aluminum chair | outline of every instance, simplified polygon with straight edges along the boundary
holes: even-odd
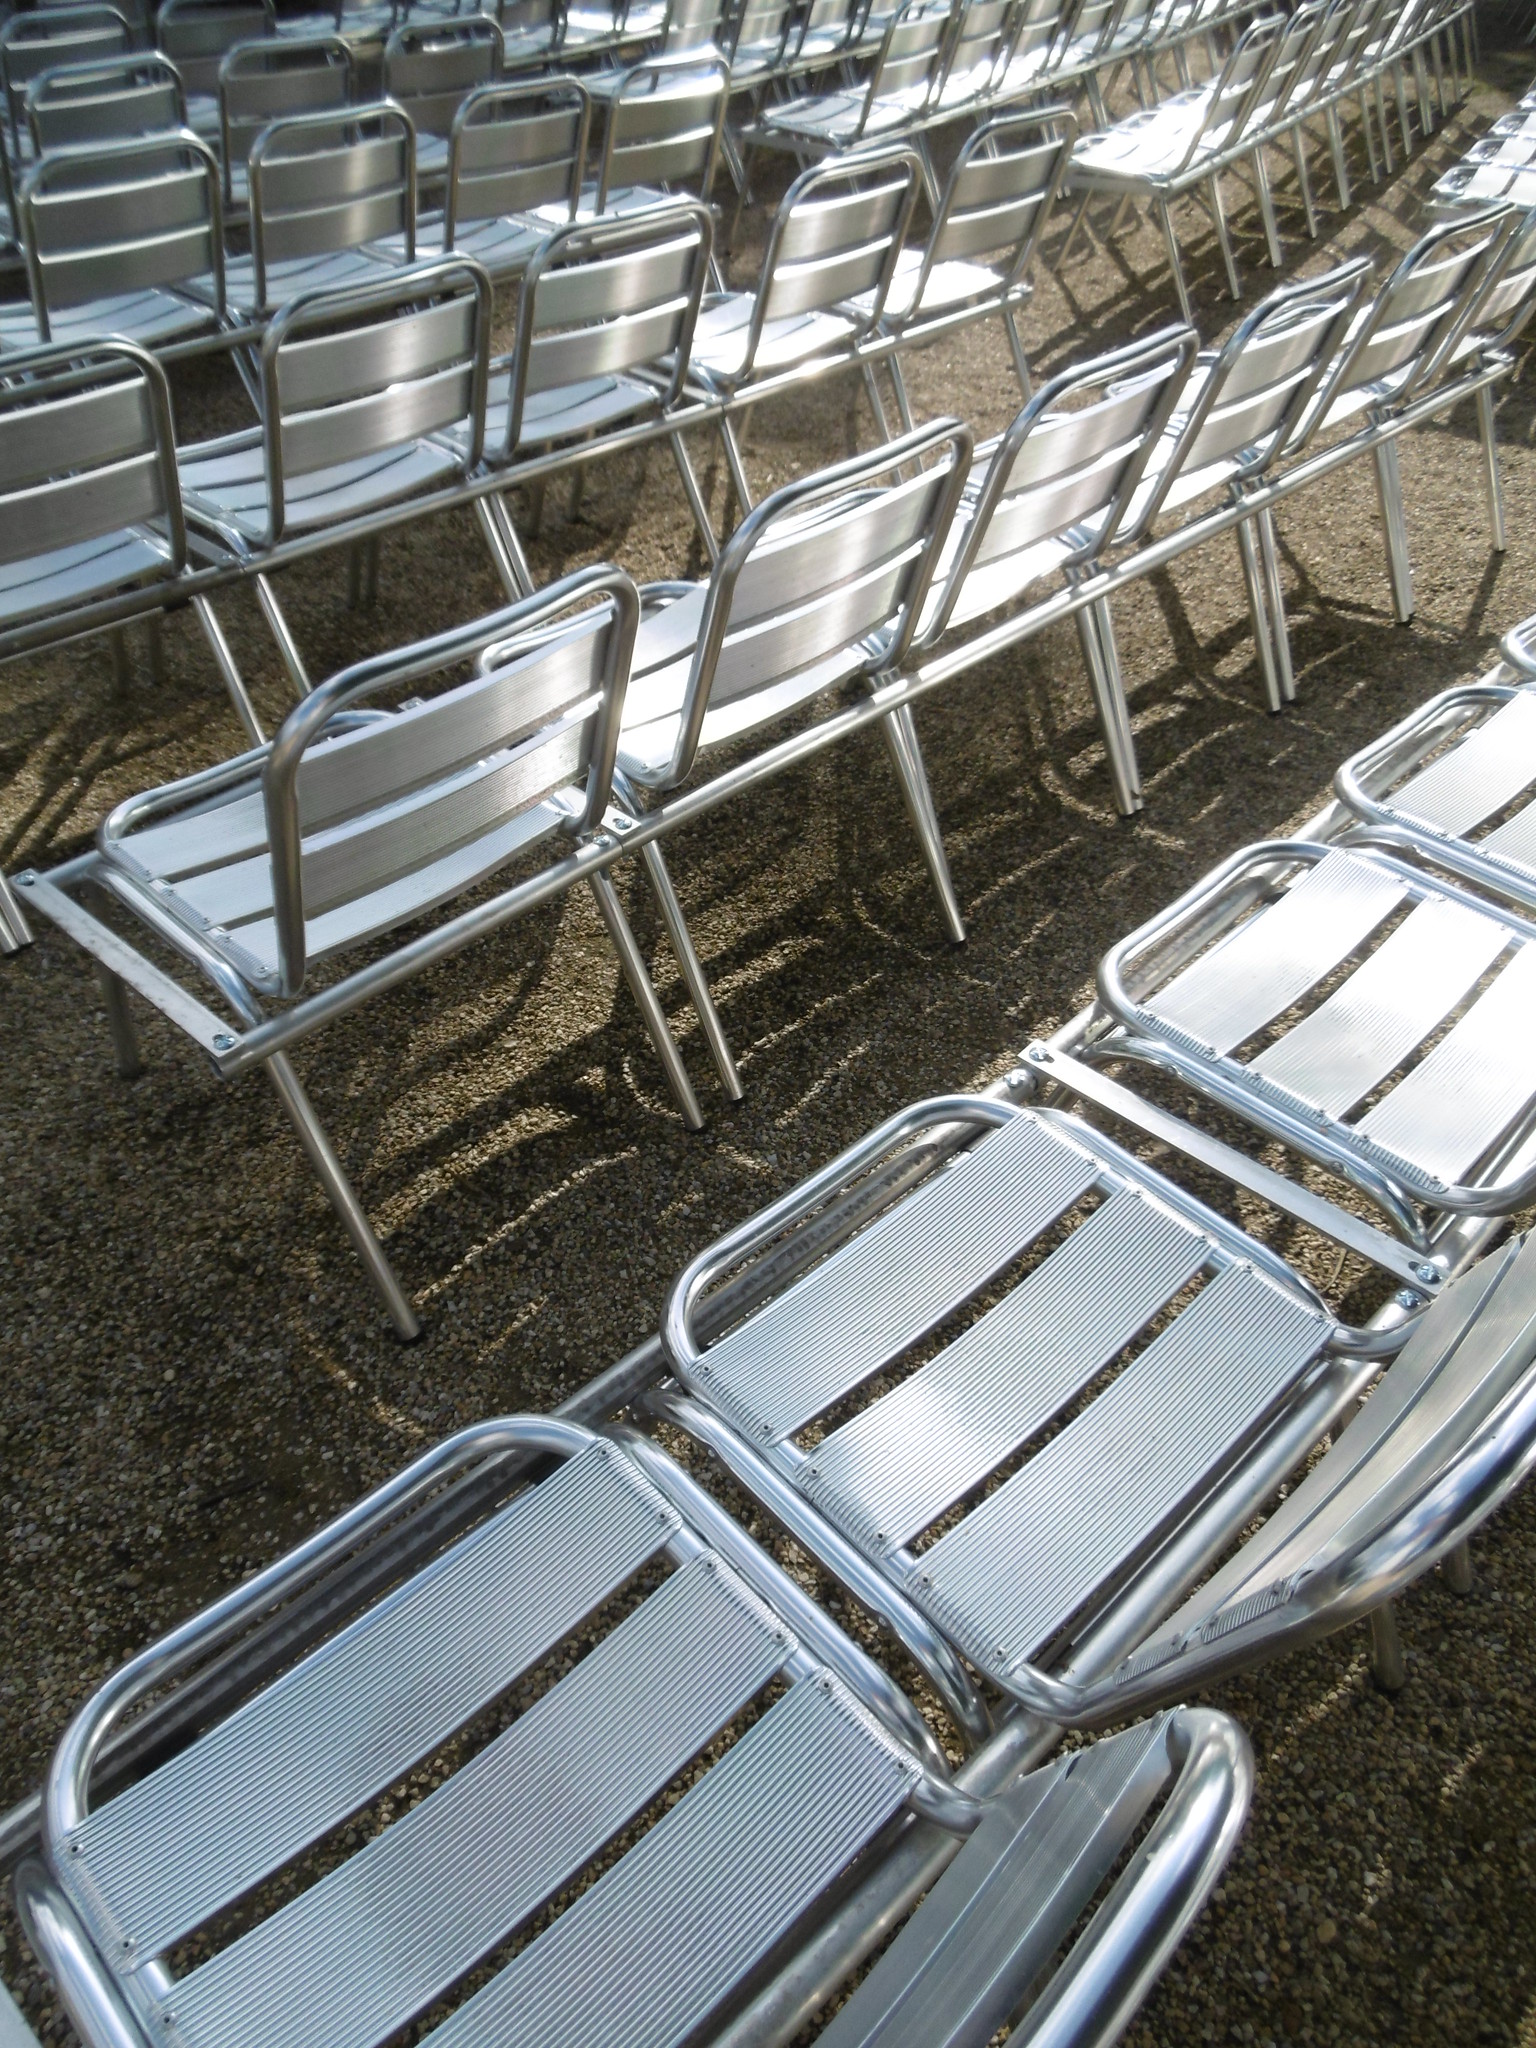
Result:
[[[764,107],[743,133],[748,176],[753,152],[762,146],[789,151],[804,161],[808,156],[853,149],[908,130],[936,100],[944,81],[952,40],[953,12],[928,0],[904,0],[890,20],[867,80],[857,85],[817,91]]]
[[[757,282],[753,288],[712,294],[701,311],[687,367],[689,379],[725,405],[719,422],[736,499],[743,512],[752,506],[751,490],[728,411],[826,370],[860,364],[860,345],[874,333],[881,319],[922,184],[922,162],[909,145],[887,144],[812,166],[792,181],[770,229]],[[866,363],[864,382],[884,439],[887,431],[879,393]]]
[[[218,77],[219,130],[226,208],[237,211],[249,205],[249,156],[271,123],[300,115],[341,110],[357,99],[354,54],[338,36],[324,35],[299,39],[260,39],[231,47],[220,62]]]
[[[898,667],[911,641],[968,466],[970,436],[957,421],[942,421],[777,491],[748,516],[724,546],[709,582],[648,585],[617,757],[619,795],[638,816],[645,801],[680,788],[720,748],[820,702],[837,686],[869,686],[879,674]],[[951,937],[965,935],[910,710],[902,707],[878,722]],[[656,839],[640,849],[724,1088],[733,1100],[742,1094],[740,1078]],[[904,465],[932,463],[908,478]]]
[[[24,102],[26,89],[39,74],[59,66],[128,55],[133,47],[132,31],[123,12],[101,0],[84,0],[84,4],[51,7],[15,14],[0,27],[0,107],[8,133],[8,148],[13,161],[22,157],[27,136]]]
[[[306,40],[321,35],[339,36],[365,62],[376,63],[397,19],[396,0],[332,0],[311,12],[279,16],[278,34]]]
[[[738,0],[725,11],[715,40],[730,65],[733,90],[756,91],[787,72],[789,50],[803,18],[804,10],[793,0]]]
[[[928,650],[944,635],[1045,588],[1054,590],[1087,574],[1122,534],[1139,483],[1184,388],[1199,341],[1192,329],[1173,326],[1057,375],[1028,402],[1004,434],[980,449],[945,546],[939,576],[921,621],[916,651]],[[1107,600],[1075,613],[1118,808],[1128,816],[1139,806],[1139,780]]]
[[[453,124],[461,103],[470,91],[499,81],[504,63],[504,43],[499,25],[485,14],[470,15],[395,27],[385,47],[383,62],[384,97],[405,109],[415,130],[418,179],[446,177]]]
[[[1536,982],[1535,925],[1384,849],[1347,850],[1301,841],[1259,844],[1235,855],[1103,957],[1097,987],[1108,1027],[1094,1043],[1092,1058],[1148,1061],[1354,1186],[1386,1214],[1407,1243],[1427,1248],[1434,1219],[1454,1214],[1501,1215],[1525,1206],[1536,1186],[1529,1136],[1536,1110],[1536,1082],[1520,1031]]]
[[[1068,108],[1051,106],[1036,113],[999,115],[976,128],[957,153],[923,246],[902,248],[881,310],[881,325],[902,347],[923,346],[972,321],[998,316],[1006,334],[1023,398],[1032,391],[1017,315],[1032,294],[1031,271],[1069,160],[1076,127]],[[910,421],[898,353],[889,360],[907,425]]]
[[[1501,663],[1476,683],[1436,695],[1344,764],[1334,779],[1339,802],[1371,828],[1372,838],[1409,849],[1473,887],[1505,898],[1527,915],[1536,912],[1536,815],[1531,802],[1536,775],[1536,696],[1530,688],[1536,669],[1530,647],[1530,620],[1504,637]]]
[[[855,1959],[820,1965],[818,1933],[833,1916],[850,1922],[864,1955],[902,1931],[819,2037],[832,2048],[981,2048],[1026,2003],[1020,2029],[1056,2048],[1110,2048],[1223,1871],[1250,1801],[1253,1759],[1237,1724],[1208,1707],[1169,1713],[1020,1776],[1020,1741],[1003,1734],[957,1776],[906,1694],[688,1476],[645,1439],[613,1440],[566,1421],[516,1416],[476,1425],[436,1447],[328,1527],[113,1674],[67,1731],[50,1768],[41,1853],[17,1874],[19,1909],[88,2048],[175,2032],[204,2048],[248,2042],[254,2012],[272,2048],[373,2048],[429,2012],[435,2047],[578,2048],[615,2036],[640,2045],[782,2038],[770,2019],[801,1998],[812,2012],[833,2001]],[[340,1558],[389,1518],[397,1523],[398,1583],[174,1756],[104,1796],[91,1771],[108,1729],[162,1672],[175,1684],[292,1593],[337,1579]],[[478,1482],[484,1511],[444,1549],[427,1491]],[[253,1890],[264,1908],[173,1974],[171,1951]],[[355,1809],[378,1817],[318,1875],[301,1860]],[[381,1807],[387,1789],[430,1759],[434,1788]],[[257,1886],[280,1874],[282,1903]],[[874,1910],[894,1881],[909,1892]]]
[[[34,156],[63,148],[86,147],[159,132],[184,130],[188,125],[180,79],[172,63],[157,54],[135,53],[128,57],[65,66],[38,74],[28,86],[25,97],[26,118]]]
[[[219,98],[220,70],[223,59],[235,46],[275,35],[276,21],[273,0],[162,0],[155,14],[155,47],[176,66],[186,96],[188,125],[207,140],[215,141],[222,131]]]
[[[368,280],[382,267],[415,261],[417,216],[414,135],[408,118],[400,109],[382,102],[337,113],[323,111],[276,120],[262,130],[249,156],[250,253],[226,260],[225,285],[230,310],[243,321],[260,321],[298,294]]]
[[[491,281],[473,261],[453,256],[392,273],[374,269],[367,281],[297,294],[267,324],[258,346],[257,424],[178,451],[182,498],[198,551],[212,559],[238,562],[254,576],[259,600],[297,692],[310,688],[304,664],[262,566],[264,554],[285,537],[354,521],[464,479],[479,463],[483,445],[491,307]]]
[[[24,349],[46,341],[77,341],[111,332],[171,357],[219,343],[227,323],[218,167],[209,146],[187,131],[46,156],[27,169],[17,197],[31,301],[0,308],[0,351]]]
[[[645,1395],[647,1411],[683,1429],[901,1641],[975,1740],[991,1722],[983,1685],[1049,1723],[1087,1725],[1113,1720],[1361,1616],[1462,1542],[1536,1461],[1536,1249],[1483,1261],[1415,1320],[1398,1309],[1368,1329],[1345,1325],[1281,1259],[1075,1114],[958,1094],[908,1108],[692,1261],[670,1292],[661,1335],[672,1375]],[[753,1311],[719,1325],[711,1291],[772,1242],[773,1270]],[[1382,1292],[1401,1274],[1415,1308],[1443,1290],[1436,1268],[1414,1280],[1403,1249],[1377,1233]],[[1073,1061],[1033,1046],[1015,1083],[1070,1090]],[[1250,1527],[1328,1434],[1350,1422],[1331,1454],[1253,1534]],[[1358,1218],[1319,1217],[1367,1257]],[[859,1183],[868,1191],[856,1234],[837,1220]],[[1400,1352],[1357,1422],[1357,1401]],[[1201,1160],[1218,1171],[1223,1145],[1205,1143]],[[1176,1146],[1177,1119],[1163,1118],[1159,1133]],[[1247,1535],[1214,1581],[1206,1574]]]
[[[625,219],[578,221],[545,236],[519,282],[514,350],[494,363],[483,443],[491,465],[512,468],[540,459],[545,476],[555,467],[580,465],[639,439],[667,438],[700,534],[710,540],[706,508],[679,431],[672,423],[708,271],[713,218],[702,204],[673,204]],[[484,500],[486,535],[511,590],[532,590],[533,579],[505,503],[497,496]],[[469,462],[464,428],[451,441]]]
[[[521,603],[432,639],[356,665],[304,696],[271,743],[118,807],[100,830],[96,851],[45,876],[17,879],[23,908],[54,919],[116,976],[162,1010],[233,1075],[244,1066],[264,1067],[399,1336],[415,1337],[420,1323],[295,1076],[284,1045],[514,918],[583,877],[579,852],[602,830],[638,607],[632,584],[617,569],[582,570]],[[703,1119],[608,874],[596,869],[587,878],[684,1118],[695,1128]],[[80,903],[89,884],[173,950],[186,974],[207,984],[234,1026]],[[341,717],[369,700],[432,679],[449,686],[394,713]],[[131,1021],[120,985],[110,1000],[120,1070],[137,1070]],[[499,872],[542,851],[543,867],[493,896],[464,900]],[[492,641],[503,646],[498,666],[464,684],[451,680]],[[289,1007],[267,1021],[284,1044],[259,1050],[265,1002],[275,997]],[[405,924],[415,932],[382,951],[378,941]],[[344,971],[315,982],[321,962]]]
[[[1268,123],[1275,144],[1289,143],[1307,234],[1315,240],[1319,229],[1306,150],[1309,120],[1322,118],[1341,209],[1350,205],[1351,195],[1338,102],[1352,79],[1357,59],[1356,42],[1377,9],[1377,0],[1314,0],[1316,32],[1304,49],[1296,52],[1270,109]],[[1297,20],[1294,16],[1287,40],[1294,44]],[[1275,69],[1281,73],[1284,52]],[[1263,163],[1262,149],[1255,162]]]
[[[595,186],[583,194],[583,209],[599,215],[632,213],[678,198],[711,202],[732,82],[728,64],[717,52],[703,51],[650,59],[621,72],[592,74],[583,82],[604,111],[603,139]]]
[[[519,277],[553,227],[576,221],[581,201],[590,122],[590,97],[582,81],[566,76],[490,86],[465,96],[453,123],[442,224],[443,250],[473,256],[497,283]],[[435,224],[429,217],[419,224],[423,241],[431,238]]]
[[[1274,17],[1260,17],[1237,39],[1218,76],[1210,83],[1133,114],[1109,130],[1078,139],[1067,184],[1084,202],[1098,195],[1147,200],[1161,223],[1183,318],[1194,319],[1172,214],[1173,202],[1202,188],[1216,228],[1232,299],[1241,298],[1241,283],[1223,209],[1219,175],[1241,159],[1253,159],[1261,143],[1252,121],[1264,102],[1269,73],[1281,46],[1285,24]]]

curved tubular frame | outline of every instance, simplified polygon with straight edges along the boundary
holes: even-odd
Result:
[[[267,306],[267,283],[262,188],[264,163],[279,142],[307,133],[320,135],[367,125],[377,127],[382,135],[398,129],[406,154],[406,190],[404,212],[404,261],[414,266],[416,254],[417,187],[415,127],[405,109],[390,99],[383,99],[279,117],[263,128],[250,149],[248,164],[250,236],[255,292],[260,307]]]
[[[1350,1182],[1384,1211],[1406,1241],[1427,1254],[1431,1235],[1415,1204],[1431,1210],[1494,1216],[1517,1210],[1536,1195],[1536,1164],[1511,1180],[1446,1186],[1411,1171],[1398,1172],[1376,1164],[1326,1126],[1313,1123],[1224,1072],[1218,1062],[1199,1059],[1149,1027],[1144,1010],[1127,985],[1138,965],[1161,946],[1206,923],[1209,937],[1225,925],[1225,905],[1219,900],[1245,871],[1253,871],[1254,901],[1262,890],[1261,871],[1321,863],[1333,848],[1315,841],[1261,841],[1231,855],[1174,902],[1104,954],[1097,971],[1098,1000],[1119,1028],[1083,1045],[1078,1056],[1098,1064],[1125,1056],[1164,1068],[1189,1086]],[[1497,920],[1527,942],[1536,940],[1536,924],[1365,844],[1361,851],[1417,890],[1429,889],[1477,915]],[[1530,1116],[1498,1147],[1501,1157],[1529,1130]]]
[[[642,60],[627,68],[609,103],[604,133],[604,146],[599,170],[595,210],[600,216],[608,206],[613,153],[617,135],[616,116],[619,108],[630,100],[641,97],[644,84],[663,91],[669,80],[710,75],[717,80],[718,102],[699,193],[701,204],[709,206],[721,155],[726,115],[730,97],[730,66],[725,57],[706,45],[695,50],[662,54]]]
[[[585,806],[569,829],[578,838],[593,830],[608,805],[624,697],[639,618],[639,598],[632,581],[619,569],[602,565],[576,572],[501,611],[408,648],[372,658],[318,686],[291,711],[265,753],[261,782],[266,810],[282,994],[297,995],[307,969],[302,867],[302,832],[296,779],[305,750],[322,736],[330,719],[380,688],[397,685],[473,655],[490,640],[537,634],[576,604],[599,597],[609,601],[613,616]]]
[[[482,86],[465,95],[454,118],[449,139],[449,157],[444,198],[444,253],[453,253],[454,238],[460,226],[457,209],[458,175],[465,131],[473,127],[475,114],[487,107],[499,115],[519,105],[562,96],[571,98],[578,118],[576,143],[571,160],[571,180],[567,194],[570,222],[575,220],[579,209],[590,131],[592,100],[586,86],[575,76],[559,74],[533,79],[503,79]]]

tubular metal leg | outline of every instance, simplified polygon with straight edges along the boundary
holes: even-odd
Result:
[[[1168,202],[1160,197],[1154,203],[1163,231],[1169,255],[1173,279],[1183,318],[1187,323],[1194,324],[1194,313],[1183,271],[1179,249]]]
[[[1382,163],[1385,174],[1390,177],[1394,172],[1395,165],[1387,119],[1385,90],[1382,77],[1379,73],[1373,82],[1375,105],[1382,149]]]
[[[1388,1602],[1372,1610],[1369,1619],[1370,1641],[1370,1669],[1373,1680],[1382,1691],[1393,1693],[1401,1690],[1406,1680],[1404,1659],[1393,1606]]]
[[[1296,701],[1296,693],[1280,569],[1278,548],[1272,507],[1258,513],[1257,521],[1261,560],[1267,597],[1275,665],[1281,699],[1288,703]]]
[[[872,366],[866,362],[862,367],[862,376],[865,392],[875,419],[880,442],[889,442],[892,438],[884,404],[882,400]]]
[[[943,845],[940,827],[915,729],[911,707],[906,704],[880,721],[880,728],[899,783],[905,805],[938,897],[948,936],[955,944],[964,943],[966,932]]]
[[[396,1276],[286,1054],[276,1053],[264,1063],[274,1090],[294,1126],[303,1150],[325,1193],[342,1222],[401,1340],[410,1341],[421,1335],[421,1325]]]
[[[1086,609],[1076,614],[1078,633],[1100,722],[1117,810],[1124,816],[1133,816],[1138,808],[1134,763],[1128,765],[1125,756],[1124,728],[1119,707],[1114,700],[1099,641],[1097,622],[1091,611]]]
[[[1412,575],[1403,507],[1396,440],[1388,440],[1377,444],[1373,454],[1378,497],[1387,548],[1387,565],[1395,618],[1402,624],[1412,619],[1414,605]]]
[[[121,626],[110,629],[109,640],[112,658],[114,687],[119,694],[124,694],[130,689],[132,680],[132,667],[126,631]]]
[[[729,419],[723,416],[717,421],[726,456],[732,487],[742,516],[753,509],[753,499],[744,468],[740,447]]]
[[[259,604],[297,694],[301,697],[308,696],[312,688],[299,650],[267,576],[259,573],[253,578]]]
[[[608,873],[602,871],[587,878],[649,1035],[663,1065],[670,1087],[687,1126],[695,1130],[703,1128],[704,1118],[633,933]]]
[[[681,479],[692,517],[712,568],[718,562],[720,549],[710,522],[707,505],[680,433],[674,433],[667,438]]]
[[[658,841],[648,841],[640,851],[644,867],[726,1096],[733,1101],[741,1100],[744,1091],[740,1075],[678,899]]]
[[[1284,261],[1267,167],[1262,148],[1254,151],[1255,182],[1271,268],[1282,268]]]
[[[1143,791],[1110,605],[1108,599],[1100,599],[1092,609],[1099,649],[1119,729],[1122,754],[1132,794],[1138,809],[1142,807]]]
[[[1317,239],[1318,226],[1301,126],[1299,122],[1291,131],[1292,150],[1307,233],[1310,239]]]
[[[1011,306],[1003,309],[1003,320],[1011,351],[1015,373],[1020,385],[1022,395],[1026,403],[1033,397],[1032,381],[1030,377],[1026,353],[1018,330],[1015,312]]]
[[[1074,211],[1065,237],[1051,267],[1058,271],[1085,221],[1092,195],[1092,191],[1084,191]]]
[[[1484,461],[1484,477],[1488,508],[1492,548],[1497,552],[1505,552],[1506,541],[1501,476],[1498,456],[1493,396],[1491,387],[1485,384],[1475,393],[1479,433]]]
[[[888,360],[888,367],[897,403],[898,411],[905,432],[913,431],[914,421],[904,376],[898,357],[893,354]]]
[[[1331,155],[1341,211],[1346,210],[1352,205],[1352,189],[1347,166],[1342,127],[1337,106],[1328,108],[1325,119]],[[1368,153],[1369,159],[1374,167],[1374,145],[1372,141]]]
[[[1241,283],[1221,198],[1219,177],[1213,174],[1207,183],[1211,209],[1228,279],[1230,294],[1233,300],[1241,299]]]
[[[515,599],[532,594],[535,587],[533,576],[503,497],[497,492],[475,501],[475,510],[482,535],[508,594]]]
[[[13,955],[32,943],[34,936],[19,900],[9,880],[0,871],[0,957]]]
[[[157,686],[163,685],[166,679],[163,623],[162,613],[156,611],[145,615],[145,630],[150,680]]]
[[[362,600],[363,570],[363,544],[355,540],[347,549],[347,567],[348,579],[346,600],[348,609],[355,610],[360,608]]]
[[[1463,1597],[1470,1594],[1473,1584],[1473,1571],[1469,1543],[1463,1542],[1451,1548],[1442,1561],[1442,1570],[1447,1583],[1455,1593]]]
[[[588,464],[582,462],[575,466],[572,477],[566,517],[568,522],[574,522],[579,514],[584,495]]]
[[[113,1049],[116,1071],[121,1078],[132,1080],[143,1071],[136,1030],[128,1007],[126,986],[120,977],[98,962],[95,969]]]
[[[192,598],[192,608],[219,669],[221,677],[239,718],[253,744],[263,745],[266,738],[210,600],[203,594]]]
[[[1367,152],[1369,175],[1374,185],[1381,182],[1381,167],[1376,148],[1375,131],[1372,121],[1372,97],[1368,88],[1362,87],[1359,96],[1362,130]]]
[[[1283,707],[1258,546],[1252,520],[1243,520],[1236,529],[1244,580],[1247,590],[1253,629],[1269,709],[1276,713]]]
[[[381,536],[373,533],[363,544],[364,576],[363,602],[367,607],[372,608],[377,604],[379,587],[381,548]]]

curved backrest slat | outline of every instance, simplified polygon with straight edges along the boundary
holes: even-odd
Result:
[[[35,303],[42,312],[218,274],[221,262],[217,167],[209,150],[188,134],[108,146],[83,154],[45,157],[28,176],[21,197],[22,224]]]

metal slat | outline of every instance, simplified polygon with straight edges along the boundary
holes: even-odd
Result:
[[[433,2048],[591,2048],[595,2042],[624,2042],[624,2048],[671,2048],[683,2041],[899,1808],[918,1774],[916,1763],[880,1732],[829,1677],[799,1683],[608,1873],[432,2035]]]
[[[616,1451],[594,1445],[527,1493],[176,1757],[88,1816],[71,1838],[65,1866],[71,1889],[104,1936],[103,1948],[141,1962],[162,1951],[387,1785],[506,1686],[639,1567],[669,1537],[672,1516]]]
[[[772,1678],[792,1649],[782,1625],[709,1557],[686,1566],[467,1766],[327,1877],[173,1988],[177,2033],[192,2048],[369,2048],[433,2000],[568,1881]]]
[[[921,1371],[819,1444],[798,1483],[824,1512],[866,1544],[907,1543],[1063,1408],[1200,1268],[1210,1250],[1203,1237],[1136,1191],[1118,1193],[1074,1233],[1063,1247]]]
[[[1362,1119],[1359,1133],[1448,1183],[1456,1181],[1480,1159],[1536,1094],[1536,1082],[1526,1056],[1532,1007],[1536,1002],[1536,946],[1522,946],[1494,983],[1425,1059]]]
[[[1521,690],[1485,722],[1395,791],[1387,801],[1392,810],[1445,832],[1459,836],[1503,808],[1536,779],[1536,694]]]
[[[1509,935],[1497,922],[1436,898],[1422,903],[1329,999],[1252,1063],[1254,1070],[1329,1115],[1340,1116],[1366,1097],[1449,1015],[1506,947]]]
[[[1026,1115],[991,1135],[711,1348],[695,1373],[710,1401],[758,1441],[786,1436],[884,1364],[966,1298],[1081,1196],[1097,1177],[1095,1162]]]
[[[1273,904],[1261,910],[1146,1001],[1149,1013],[1198,1039],[1218,1055],[1228,1052],[1292,1005],[1351,952],[1398,906],[1408,892],[1402,881],[1349,855],[1335,852],[1310,869]]]
[[[1536,869],[1536,802],[1513,815],[1481,841],[1480,850],[1495,855],[1504,862],[1531,870]]]
[[[1203,1290],[1188,1309],[1074,1422],[910,1567],[908,1591],[979,1664],[997,1670],[1034,1653],[1163,1526],[1318,1354],[1330,1330],[1321,1313],[1279,1290],[1247,1265],[1234,1265]]]

